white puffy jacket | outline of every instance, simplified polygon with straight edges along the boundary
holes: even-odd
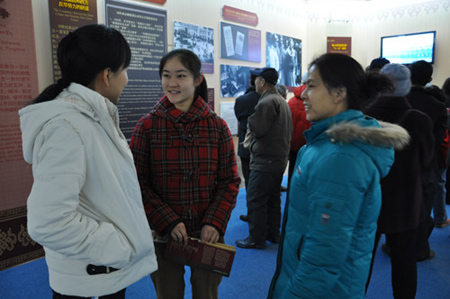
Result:
[[[19,111],[21,125],[24,157],[27,162],[32,163],[34,182],[27,204],[28,210],[28,231],[31,237],[44,247],[49,271],[51,288],[60,294],[80,296],[99,296],[114,293],[128,286],[157,269],[156,261],[151,233],[144,210],[132,155],[127,143],[119,128],[117,107],[98,93],[79,84],[73,83],[54,100],[25,107]],[[112,267],[120,270],[106,274],[89,275],[86,270],[88,264]]]

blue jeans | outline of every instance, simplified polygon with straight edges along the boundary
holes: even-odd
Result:
[[[433,212],[434,220],[436,224],[440,224],[445,223],[447,219],[446,204],[446,184],[447,168],[440,168],[436,170],[436,185],[435,183],[436,188],[434,200]]]

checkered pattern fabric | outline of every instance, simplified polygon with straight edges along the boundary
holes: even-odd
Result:
[[[239,188],[240,179],[238,174],[233,142],[231,134],[225,122],[211,110],[203,99],[199,98],[194,101],[189,111],[184,113],[174,107],[167,98],[163,97],[149,114],[140,119],[133,133],[130,146],[133,153],[143,197],[145,209],[151,228],[161,235],[167,234],[180,222],[184,222],[189,236],[197,236],[203,225],[208,224],[213,226],[223,235],[235,204]]]

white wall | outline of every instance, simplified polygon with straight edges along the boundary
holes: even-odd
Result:
[[[361,63],[363,67],[369,65],[371,60],[380,56],[380,42],[382,36],[428,31],[436,30],[436,47],[433,79],[432,83],[441,87],[446,78],[450,77],[450,0],[433,0],[417,3],[412,0],[403,5],[395,6],[396,0],[391,0],[393,7],[378,7],[372,2],[362,2],[353,6],[351,10],[340,17],[349,20],[345,22],[339,20],[330,22],[330,13],[325,11],[315,11],[310,7],[308,14],[307,35],[304,41],[304,50],[303,61],[305,62],[326,51],[325,37],[334,35],[339,36],[352,36],[352,56]]]
[[[352,56],[361,63],[363,67],[367,66],[373,58],[380,57],[380,36],[433,30],[437,30],[436,53],[434,68],[433,84],[440,86],[450,74],[450,0],[425,0],[418,4],[412,0],[405,5],[394,5],[396,0],[389,1],[391,7],[380,7],[367,1],[334,0],[329,2],[316,0],[229,0],[225,1],[213,0],[168,0],[163,6],[138,0],[128,0],[131,2],[142,3],[167,10],[169,51],[173,46],[173,20],[207,27],[214,28],[215,58],[214,74],[207,74],[206,78],[209,86],[215,88],[215,109],[219,110],[221,101],[235,101],[231,98],[220,98],[220,64],[231,64],[249,66],[265,66],[265,45],[266,31],[302,39],[303,45],[302,69],[305,71],[309,62],[315,57],[326,52],[326,36],[352,36]],[[220,59],[219,24],[222,19],[222,8],[226,5],[256,13],[259,20],[256,29],[261,30],[262,42],[262,55],[260,63]],[[31,0],[33,4],[37,61],[40,91],[52,82],[51,50],[48,5],[47,0]],[[104,0],[97,0],[98,22],[104,24]]]

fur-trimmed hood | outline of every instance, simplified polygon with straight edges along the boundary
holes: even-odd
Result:
[[[364,153],[370,157],[380,171],[381,177],[385,177],[388,173],[394,161],[394,150],[401,150],[409,143],[410,137],[408,132],[399,125],[381,122],[370,116],[365,116],[360,110],[348,110],[333,117],[312,123],[311,128],[303,133],[306,138],[307,144],[315,144],[319,142],[328,142],[345,147],[349,146],[360,149],[360,153]],[[333,150],[330,146],[326,151]],[[325,147],[320,149],[325,151]]]
[[[350,143],[354,141],[361,141],[361,142],[377,146],[388,147],[394,147],[395,150],[403,150],[409,143],[410,139],[410,135],[405,129],[398,125],[386,122],[378,121],[382,128],[372,127],[363,127],[356,123],[352,122],[344,122],[332,125],[326,132],[333,142],[339,142]]]

